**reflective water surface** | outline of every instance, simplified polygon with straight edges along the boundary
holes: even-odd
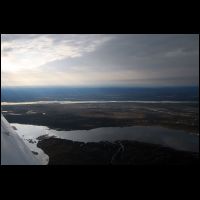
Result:
[[[131,140],[150,143],[163,145],[164,146],[173,148],[179,150],[190,151],[195,152],[199,152],[199,137],[184,131],[176,130],[155,126],[142,126],[120,127],[98,128],[90,130],[61,131],[54,130],[44,126],[28,125],[17,124],[13,123],[12,126],[16,127],[17,131],[21,137],[25,140],[26,144],[32,149],[30,150],[37,152],[40,160],[44,163],[48,163],[48,156],[44,154],[42,150],[37,147],[37,141],[38,143],[37,137],[44,135],[55,136],[59,138],[71,140],[75,141],[88,142],[93,142],[106,141],[113,142],[119,140]]]

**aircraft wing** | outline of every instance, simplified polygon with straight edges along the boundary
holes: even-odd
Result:
[[[24,142],[14,130],[7,121],[1,113],[1,165],[39,165],[41,164],[33,154],[31,151]]]

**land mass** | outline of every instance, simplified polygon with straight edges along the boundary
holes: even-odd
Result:
[[[117,103],[89,103],[63,104],[55,103],[51,104],[7,105],[2,106],[3,113],[10,123],[14,123],[38,125],[46,126],[52,129],[63,130],[87,130],[102,127],[116,127],[139,126],[152,126],[156,125],[180,130],[184,130],[191,133],[199,134],[199,103],[134,103],[130,102],[122,103]],[[199,164],[199,153],[188,152],[180,151],[159,145],[143,143],[134,141],[117,141],[112,143],[108,142],[91,142],[87,143],[70,141],[57,138],[48,138],[48,136],[40,137],[37,146],[43,150],[49,157],[49,165],[105,165],[109,164],[116,165],[124,165],[169,164]]]
[[[101,142],[95,143],[91,142],[87,143],[80,142],[76,142],[69,140],[65,140],[57,138],[51,138],[45,137],[39,141],[37,145],[40,148],[49,156],[49,165],[155,165],[153,164],[160,165],[195,165],[199,164],[199,154],[190,152],[180,151],[158,145],[152,144],[143,143],[134,141],[117,141],[113,143],[107,142]]]
[[[3,113],[8,121],[12,123],[39,125],[47,126],[52,129],[63,130],[87,130],[102,127],[116,127],[139,126],[147,126],[156,125],[176,129],[183,130],[197,134],[199,133],[199,103],[131,103],[126,103],[87,103],[65,104],[61,104],[57,103],[53,104],[15,105],[7,105],[2,106]]]

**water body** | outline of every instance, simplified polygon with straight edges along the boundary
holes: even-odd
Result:
[[[58,138],[76,141],[85,142],[96,142],[103,141],[114,142],[118,140],[132,140],[141,142],[145,142],[154,144],[158,144],[180,150],[195,152],[199,152],[199,137],[184,131],[176,130],[155,126],[141,126],[121,127],[99,128],[88,130],[63,131],[54,130],[44,126],[29,125],[25,125],[13,123],[12,126],[16,127],[18,134],[24,139],[26,143],[32,151],[38,152],[38,158],[44,163],[48,164],[48,157],[42,150],[37,147],[38,142],[37,137],[44,135],[54,136]],[[29,140],[32,139],[31,144],[28,140]]]
[[[46,131],[47,127],[43,127],[30,125],[26,125],[11,123],[11,125],[13,128],[23,140],[27,146],[28,146],[30,150],[36,153],[35,155],[40,162],[44,165],[48,164],[49,160],[49,156],[44,153],[43,150],[37,147],[38,140],[36,138],[42,134],[45,134],[45,129]]]
[[[90,104],[103,103],[149,103],[151,104],[162,103],[166,104],[165,103],[169,104],[172,103],[172,104],[177,103],[181,104],[192,103],[196,104],[199,102],[197,101],[106,101],[103,100],[99,101],[42,101],[26,102],[1,102],[2,107],[3,106],[10,105],[26,105],[43,104],[85,104],[92,103]]]

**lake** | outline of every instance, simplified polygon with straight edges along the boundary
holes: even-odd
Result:
[[[95,142],[104,141],[113,142],[119,140],[132,140],[141,142],[145,142],[154,144],[158,144],[180,150],[195,152],[199,152],[199,136],[183,131],[170,129],[157,126],[140,126],[122,127],[118,127],[98,128],[90,130],[60,131],[54,130],[44,126],[27,125],[12,123],[12,126],[16,127],[18,133],[33,152],[34,151],[38,153],[37,157],[41,160],[43,164],[48,164],[48,157],[42,150],[37,147],[37,141],[38,143],[37,137],[44,135],[55,136],[58,138],[76,141],[87,142]],[[31,144],[30,139],[32,139]]]

